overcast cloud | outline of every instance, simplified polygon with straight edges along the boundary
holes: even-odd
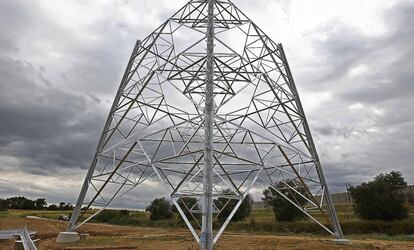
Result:
[[[146,36],[187,1],[180,0],[107,0],[67,0],[63,1],[35,0],[0,0],[0,197],[23,195],[34,198],[45,197],[50,202],[68,201],[74,202],[93,154],[108,111],[135,41]],[[408,0],[308,0],[233,0],[236,5],[277,42],[283,42],[329,183],[334,191],[342,191],[346,183],[356,184],[369,180],[380,172],[401,171],[409,184],[414,182],[413,162],[414,122],[414,19],[414,1]],[[161,190],[148,184],[141,192],[149,189],[157,191],[121,205],[128,206],[133,202],[146,201],[162,194]]]

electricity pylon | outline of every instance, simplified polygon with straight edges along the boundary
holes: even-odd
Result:
[[[146,38],[136,43],[100,138],[94,158],[88,171],[67,230],[73,231],[118,199],[124,198],[126,193],[139,189],[142,182],[158,180],[165,188],[168,195],[202,249],[211,250],[245,198],[252,189],[269,188],[286,199],[337,239],[344,238],[305,115],[282,45],[274,42],[229,0],[191,0]],[[82,206],[100,208],[96,213],[77,225]],[[213,221],[227,206],[231,206],[232,211],[226,220],[217,228],[213,228]],[[218,205],[217,199],[225,200],[225,205]],[[315,217],[315,211],[322,215]],[[190,203],[188,197],[194,198]]]

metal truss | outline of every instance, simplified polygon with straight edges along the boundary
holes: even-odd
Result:
[[[254,188],[272,188],[339,240],[343,235],[299,97],[282,45],[274,42],[229,0],[192,0],[143,40],[137,42],[120,85],[97,148],[96,153],[85,179],[68,229],[72,231],[78,227],[77,222],[82,206],[107,208],[115,199],[119,199],[148,179],[159,179],[196,240],[203,249],[212,249],[247,194]],[[212,222],[222,209],[213,201],[218,198],[238,201],[228,219],[217,228],[212,228]],[[194,197],[199,202],[195,205],[185,204],[183,197]],[[292,196],[285,196],[286,189]],[[315,211],[319,212],[320,216],[315,216]]]

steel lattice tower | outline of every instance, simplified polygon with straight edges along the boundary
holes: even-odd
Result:
[[[295,84],[282,45],[274,42],[229,0],[191,0],[146,38],[136,43],[100,138],[94,158],[88,171],[67,230],[73,231],[111,204],[115,200],[136,189],[145,181],[156,179],[164,186],[173,203],[202,249],[212,248],[251,189],[269,188],[283,197],[338,239],[343,239],[343,235]],[[238,201],[226,221],[217,228],[213,229],[213,220],[233,200]],[[84,222],[77,224],[82,206],[102,208]],[[213,200],[219,198],[229,200],[224,206],[218,207]],[[183,197],[197,198],[197,203],[188,205]],[[321,214],[322,222],[315,217],[315,211]]]

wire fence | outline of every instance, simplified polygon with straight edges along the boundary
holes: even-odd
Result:
[[[349,192],[341,192],[339,193],[335,193],[331,194],[333,202],[336,204],[340,204],[347,203],[351,204],[352,202],[352,198]],[[411,185],[406,188],[405,193],[407,197],[408,200],[413,201],[414,201],[414,185]],[[258,202],[254,202],[253,206],[255,209],[259,209],[266,208],[267,206],[264,202],[260,201],[256,201]],[[320,201],[320,196],[315,197],[317,201]]]

